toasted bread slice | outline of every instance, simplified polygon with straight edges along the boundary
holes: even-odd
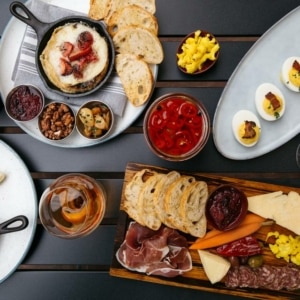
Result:
[[[117,53],[127,54],[131,54],[136,56],[142,59],[147,63],[152,64],[160,64],[164,57],[163,49],[159,39],[155,34],[147,29],[134,26],[127,26],[117,31],[113,38],[113,42]]]
[[[90,0],[89,10],[88,15],[91,19],[97,20],[101,20],[107,17],[109,13],[111,6],[113,0]]]
[[[135,5],[130,5],[125,7],[114,12],[108,21],[107,28],[108,32],[113,37],[118,30],[128,26],[133,26],[142,27],[147,29],[152,32],[156,35],[158,34],[158,24],[157,19],[153,15],[143,8],[139,6]]]
[[[181,176],[181,177],[172,183],[169,187],[166,192],[165,203],[165,208],[167,215],[166,219],[165,220],[165,225],[166,225],[172,228],[178,229],[185,232],[186,228],[185,228],[182,220],[181,220],[179,212],[180,206],[181,197],[182,197],[185,191],[190,185],[193,182],[195,182],[195,178],[191,176]]]
[[[169,187],[175,180],[179,179],[181,175],[177,172],[175,171],[171,171],[165,175],[160,181],[157,186],[154,193],[154,202],[157,212],[157,214],[163,224],[164,224],[167,216],[164,205],[165,197],[166,192]]]
[[[181,198],[180,203],[179,215],[185,229],[184,231],[196,237],[202,237],[205,235],[207,227],[206,224],[205,209],[205,205],[208,198],[208,189],[207,184],[203,181],[195,181],[188,186],[184,192]]]
[[[157,173],[150,177],[145,183],[139,194],[138,203],[137,207],[138,213],[142,220],[145,225],[149,228],[153,230],[158,230],[162,224],[161,220],[158,216],[156,208],[154,201],[154,194],[157,187],[159,183],[166,175]]]
[[[136,5],[141,7],[148,11],[149,13],[154,14],[156,11],[156,5],[155,0],[112,0],[112,2],[108,14],[105,19],[106,23],[108,22],[113,13],[127,6],[132,5]]]
[[[123,204],[123,208],[127,213],[130,217],[140,224],[144,226],[145,225],[141,217],[138,212],[137,206],[138,204],[139,194],[148,178],[149,177],[145,177],[146,173],[153,174],[155,173],[147,169],[142,169],[142,170],[138,172],[135,174],[130,182],[128,182],[125,188],[124,193],[125,198]]]
[[[149,65],[142,60],[135,56],[130,54],[117,54],[115,60],[115,66],[117,73],[119,76],[125,92],[128,99],[134,106],[141,106],[147,101],[151,94],[154,86],[154,79]]]

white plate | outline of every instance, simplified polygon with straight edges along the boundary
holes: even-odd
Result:
[[[0,223],[19,215],[25,215],[28,219],[29,223],[27,227],[21,231],[10,233],[0,235],[0,282],[2,282],[14,272],[25,257],[31,245],[35,232],[37,221],[37,202],[36,191],[30,174],[24,163],[15,151],[2,141],[0,139],[0,172],[4,173],[6,176],[5,180],[0,185]]]
[[[300,52],[300,36],[299,32],[300,6],[288,14],[268,30],[251,48],[241,61],[231,76],[222,94],[215,112],[213,124],[213,136],[216,147],[221,154],[230,159],[243,160],[254,158],[265,154],[279,147],[291,139],[299,133],[300,129],[299,115],[300,107],[300,93],[290,91],[280,80],[280,75],[281,67],[286,58],[293,56],[299,56]],[[285,113],[281,119],[273,122],[269,122],[262,119],[257,112],[255,106],[255,92],[257,87],[261,84],[266,82],[273,83],[281,90],[286,100],[286,108]],[[259,141],[254,147],[248,148],[241,145],[235,140],[231,127],[232,118],[237,111],[242,109],[246,109],[251,111],[257,115],[260,119],[262,131],[261,137]]]
[[[139,117],[146,107],[147,103],[139,107],[135,107],[128,102],[127,101],[122,117],[115,115],[115,124],[113,129],[109,135],[104,139],[99,141],[93,140],[89,140],[79,135],[75,129],[71,136],[61,141],[52,141],[47,139],[39,132],[37,120],[30,121],[25,123],[16,122],[20,128],[33,137],[45,143],[60,147],[71,148],[76,148],[92,146],[93,145],[103,143],[115,137],[121,133],[126,129]],[[13,17],[6,27],[1,39],[0,48],[0,79],[0,91],[3,102],[5,102],[6,97],[14,85],[12,78],[12,74],[25,31],[27,25],[14,17]],[[89,0],[43,0],[44,2],[76,11],[84,13],[87,13],[89,8]],[[158,71],[158,65],[151,65],[151,69],[155,80],[156,80]],[[71,105],[76,113],[79,108]]]

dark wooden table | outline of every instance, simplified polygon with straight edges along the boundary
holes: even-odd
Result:
[[[173,163],[162,160],[153,155],[146,145],[143,135],[143,113],[134,124],[117,137],[106,143],[88,148],[72,149],[60,148],[48,145],[33,138],[24,132],[12,121],[8,118],[0,103],[0,139],[7,143],[21,156],[28,168],[34,181],[38,198],[50,182],[60,175],[71,172],[79,172],[88,174],[103,183],[108,193],[107,211],[100,227],[87,238],[69,241],[53,237],[45,231],[39,221],[34,240],[27,256],[14,274],[0,285],[0,299],[157,299],[233,299],[233,296],[154,284],[145,282],[113,277],[109,273],[113,252],[114,241],[125,168],[128,162],[144,163],[179,170],[204,172],[283,185],[299,187],[300,173],[295,160],[295,152],[300,139],[296,137],[284,145],[267,154],[249,161],[238,161],[225,158],[216,149],[211,135],[206,148],[196,157],[186,162]],[[165,58],[159,69],[155,91],[149,103],[159,96],[169,92],[185,92],[193,95],[204,103],[212,120],[221,94],[230,76],[239,62],[248,50],[265,31],[286,14],[299,5],[299,0],[254,0],[250,1],[232,0],[223,1],[217,0],[156,0],[157,16],[159,23],[159,36],[165,52]],[[175,59],[175,52],[181,37],[199,28],[213,32],[220,42],[222,51],[219,61],[212,70],[198,77],[185,76],[177,70]],[[2,0],[0,14],[0,33],[2,34],[8,21],[11,17],[8,8],[12,0]]]

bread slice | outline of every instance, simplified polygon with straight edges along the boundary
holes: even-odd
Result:
[[[107,17],[109,13],[111,6],[113,0],[90,0],[89,10],[88,15],[91,19],[97,20],[101,20]]]
[[[208,189],[207,184],[203,181],[195,181],[188,186],[182,196],[180,201],[180,205],[179,214],[186,232],[196,237],[202,237],[205,235],[207,227],[206,224],[207,224],[205,214],[205,207],[208,197]]]
[[[158,34],[158,24],[157,19],[153,15],[143,8],[139,6],[135,5],[130,5],[118,10],[113,13],[108,21],[107,25],[107,29],[110,35],[113,37],[118,30],[128,26],[136,26],[145,28],[152,32],[156,35]]]
[[[156,5],[155,0],[112,0],[112,2],[108,14],[105,19],[105,22],[108,23],[108,21],[114,12],[115,12],[122,9],[123,8],[130,5],[136,5],[143,8],[149,12],[149,13],[154,14],[156,11]]]
[[[176,171],[171,171],[165,175],[160,181],[157,186],[154,193],[154,203],[156,208],[157,214],[162,223],[165,224],[165,221],[167,216],[164,203],[165,199],[166,192],[169,187],[173,182],[181,177],[180,173]]]
[[[166,215],[165,224],[166,225],[172,228],[178,229],[185,232],[185,228],[183,222],[180,217],[179,213],[181,197],[182,197],[185,191],[190,185],[193,182],[195,182],[195,178],[191,176],[181,176],[181,177],[172,183],[169,187],[166,192],[165,203],[165,208],[167,216]]]
[[[127,54],[131,54],[136,56],[142,59],[147,63],[152,64],[160,64],[164,57],[163,49],[159,39],[155,34],[147,29],[134,26],[127,26],[117,31],[113,38],[113,42],[117,53]]]
[[[154,85],[154,80],[151,69],[147,63],[135,56],[130,54],[117,54],[115,60],[115,65],[116,71],[120,79],[125,92],[128,99],[134,106],[140,106],[144,104],[149,98],[152,92]]]
[[[142,169],[142,170],[136,173],[131,180],[125,187],[124,194],[125,197],[123,203],[123,208],[127,213],[130,217],[140,224],[144,226],[145,225],[141,217],[138,212],[137,206],[138,204],[139,194],[148,178],[149,177],[145,177],[146,173],[152,174],[156,174],[148,169]]]
[[[154,201],[154,195],[158,185],[160,182],[167,175],[157,173],[150,177],[145,183],[139,194],[138,202],[137,207],[138,213],[142,220],[145,225],[149,228],[153,230],[158,230],[162,224],[161,220],[158,216],[156,208]]]

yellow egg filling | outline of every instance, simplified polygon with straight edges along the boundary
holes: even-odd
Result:
[[[255,135],[253,137],[249,138],[245,138],[245,123],[243,123],[239,126],[238,131],[238,136],[240,140],[243,144],[249,145],[254,143],[257,142],[260,136],[260,128],[257,126],[252,127],[255,132]]]
[[[289,79],[290,83],[294,85],[295,86],[300,87],[300,72],[294,68],[291,68],[288,74]]]
[[[283,106],[283,102],[282,98],[277,95],[275,95],[277,99],[280,103],[280,106],[274,110],[273,106],[271,105],[271,101],[269,99],[265,98],[263,102],[263,108],[266,113],[272,116],[274,116],[278,118],[280,115],[281,110],[282,112]]]

